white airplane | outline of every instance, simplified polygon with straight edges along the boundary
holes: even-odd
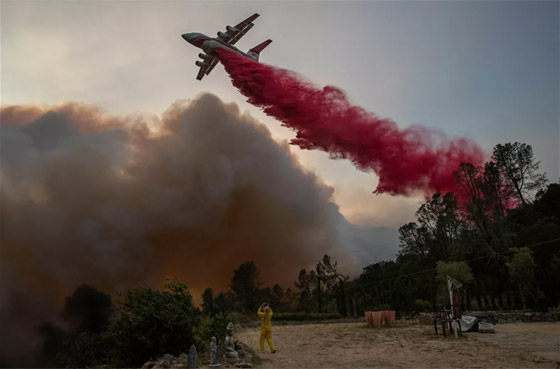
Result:
[[[260,15],[256,13],[234,27],[226,26],[227,33],[217,32],[218,37],[214,38],[198,33],[188,33],[182,34],[182,38],[196,47],[200,48],[205,52],[198,55],[202,60],[196,61],[196,65],[201,67],[197,76],[197,80],[201,80],[204,76],[209,74],[218,62],[217,55],[215,49],[220,48],[237,53],[254,60],[258,61],[260,52],[272,42],[270,39],[256,46],[245,53],[233,46],[243,36],[255,25],[252,22]]]

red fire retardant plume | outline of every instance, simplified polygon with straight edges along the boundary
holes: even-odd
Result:
[[[404,195],[421,194],[428,197],[437,192],[455,191],[456,187],[452,172],[458,169],[460,162],[468,162],[478,165],[482,163],[484,156],[483,152],[477,144],[465,138],[451,138],[439,131],[416,125],[402,130],[390,119],[382,118],[351,104],[342,90],[332,86],[327,86],[321,89],[303,81],[292,72],[256,62],[235,53],[219,50],[219,58],[237,89],[248,98],[248,102],[263,109],[266,114],[275,118],[298,133],[291,143],[303,149],[316,149],[328,152],[331,157],[348,159],[361,170],[373,170],[379,177],[379,184],[374,192]]]

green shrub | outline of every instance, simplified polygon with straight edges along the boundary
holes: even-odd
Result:
[[[416,299],[414,303],[414,307],[416,312],[426,312],[431,310],[432,309],[432,305],[429,301],[420,299]]]
[[[120,316],[111,330],[111,342],[110,365],[118,367],[140,367],[146,362],[162,356],[167,353],[177,356],[186,351],[195,342],[194,335],[199,323],[199,313],[192,304],[192,298],[185,285],[175,280],[165,285],[167,291],[156,291],[146,287],[129,290],[124,300],[120,304]]]
[[[447,282],[447,276],[451,277],[463,284],[466,285],[473,281],[473,275],[470,266],[465,261],[451,261],[447,262],[439,261],[436,264],[437,271],[436,280],[439,286],[437,297],[437,302],[441,305],[445,306],[450,304]]]
[[[212,336],[216,337],[218,346],[220,346],[223,342],[225,338],[226,330],[227,326],[230,321],[229,317],[225,313],[221,312],[216,314],[212,317],[208,319],[208,332],[211,339]]]
[[[67,341],[57,355],[57,367],[97,367],[104,358],[104,355],[109,347],[108,346],[107,333],[94,333],[85,331],[79,333]]]

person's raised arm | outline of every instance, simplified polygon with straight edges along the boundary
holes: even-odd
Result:
[[[265,303],[262,303],[257,312],[257,315],[262,318],[265,315],[263,311],[262,312],[264,305],[265,307]]]

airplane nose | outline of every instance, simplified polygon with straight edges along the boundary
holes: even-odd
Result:
[[[186,34],[182,34],[182,38],[186,41],[190,43],[192,43],[193,37],[192,33],[184,33]]]

